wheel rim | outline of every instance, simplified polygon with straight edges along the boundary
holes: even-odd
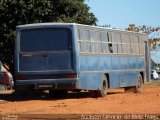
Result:
[[[137,89],[141,89],[142,85],[142,78],[140,76],[137,84]]]
[[[103,82],[103,91],[106,95],[107,91],[107,87],[108,89],[107,84],[105,79]]]

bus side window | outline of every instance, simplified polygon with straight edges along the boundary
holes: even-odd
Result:
[[[132,34],[130,35],[131,47],[131,54],[133,54],[135,53],[134,50],[135,52],[134,48],[135,50],[134,44],[135,40],[135,36]]]
[[[91,53],[96,53],[97,50],[95,49],[97,49],[97,45],[95,44],[97,44],[96,39],[96,32],[92,30],[88,31],[90,32],[90,39],[91,49]]]
[[[107,31],[107,36],[108,44],[109,52],[112,53],[113,53],[113,49],[110,37],[108,32]]]
[[[85,40],[86,52],[89,53],[91,52],[91,48],[90,39],[89,30],[85,30]]]
[[[130,36],[128,35],[126,35],[126,45],[127,53],[130,54],[131,53],[130,40]]]
[[[102,49],[103,51],[102,46],[102,41],[101,32],[99,31],[97,31],[97,51],[98,53],[102,53]]]
[[[145,51],[144,43],[145,39],[145,36],[140,36],[139,39],[140,37],[139,41],[140,53],[142,55],[144,55]]]
[[[126,34],[121,34],[122,46],[123,53],[126,54],[128,53],[128,47],[126,43],[127,43],[127,39]]]
[[[122,44],[121,37],[120,33],[117,33],[116,36],[117,41],[117,45],[118,53],[121,54],[122,52]]]
[[[131,46],[132,54],[140,54],[140,49],[139,46],[140,48],[139,43],[139,38],[140,40],[139,36],[132,35],[130,36],[131,40]]]
[[[140,53],[139,46],[139,36],[135,36],[135,54],[139,54]]]
[[[102,41],[102,45],[103,53],[109,53],[108,42],[107,34],[106,31],[102,31],[101,34]]]
[[[79,43],[79,51],[81,52],[85,52],[85,35],[83,30],[79,29],[78,30],[78,37],[79,41],[78,39]]]

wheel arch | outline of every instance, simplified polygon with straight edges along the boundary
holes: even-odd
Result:
[[[109,73],[105,73],[106,78],[107,76],[108,88],[110,88],[110,84]]]
[[[140,71],[140,74],[143,80],[143,84],[144,82],[144,77],[145,79],[144,72],[145,71]]]

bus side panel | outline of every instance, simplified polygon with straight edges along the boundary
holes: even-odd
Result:
[[[123,72],[129,69],[129,57],[127,56],[118,56],[119,58],[119,64],[121,72]],[[114,58],[112,59],[116,59],[118,58]],[[113,64],[114,64],[114,63],[113,62]]]
[[[123,75],[121,72],[112,72],[110,73],[109,74],[109,87],[111,88],[115,88],[120,87],[121,81],[122,83]]]
[[[137,58],[137,69],[144,69],[145,67],[145,58]]]
[[[118,70],[123,69],[124,65],[123,67],[120,63],[120,59],[122,59],[118,56],[109,56],[111,60],[111,66],[112,64],[111,69],[112,70]],[[105,70],[108,70],[108,68],[105,68]]]
[[[79,56],[80,72],[96,72],[94,71],[98,72],[102,72],[106,70],[112,70],[113,66],[112,68],[111,58],[107,56],[89,56],[85,55],[87,56],[83,55],[85,56]],[[118,66],[118,63],[117,64]]]
[[[102,85],[102,79],[106,69],[109,70],[111,70],[111,59],[109,57],[103,56],[90,56],[86,55],[82,56],[80,54],[79,58],[80,68],[80,82],[79,80],[80,85],[80,89],[92,90],[96,90],[101,89]]]
[[[102,84],[102,79],[104,74],[109,74],[109,87],[112,88],[116,88],[121,86],[121,84],[123,77],[123,72],[116,71],[119,70],[127,68],[127,64],[125,61],[122,66],[121,64],[120,66],[120,57],[118,56],[106,56],[102,55],[100,56],[80,56],[80,73],[83,73],[81,74],[80,75],[80,89],[94,90],[99,89],[101,88]],[[123,82],[123,84],[124,84],[126,85],[127,84]],[[124,57],[123,59],[125,59]],[[86,74],[83,74],[84,73]]]
[[[131,86],[135,86],[137,78],[138,78],[138,72],[134,71],[129,71],[131,72],[113,72],[109,73],[109,80],[110,86],[109,84],[110,88],[112,88],[124,87]]]
[[[126,84],[123,85],[123,83],[120,87],[134,86],[136,85],[136,82],[138,78],[138,72],[136,71],[131,71],[123,73],[123,82],[124,80]]]
[[[131,86],[135,86],[138,78],[138,75],[140,71],[133,69],[142,69],[144,68],[143,64],[144,65],[143,59],[136,58],[135,56],[130,58],[128,55],[128,57],[122,56],[106,56],[102,55],[98,56],[93,56],[85,55],[83,56],[79,56],[80,70],[80,89],[84,89],[91,90],[99,89],[102,84],[102,78],[104,74],[109,74],[109,87],[112,88],[124,87]],[[136,66],[142,66],[140,67],[136,68],[138,67]]]
[[[121,81],[125,81],[126,85],[126,86],[122,84],[120,87],[135,86],[138,78],[138,76],[140,72],[144,72],[144,70],[143,70],[145,67],[145,63],[144,58],[134,57],[130,57],[129,60],[129,69],[132,69],[128,72],[124,72],[123,75],[123,80]],[[134,70],[135,69],[137,70]]]
[[[127,56],[125,57],[121,57],[120,60],[120,65],[124,67],[121,68],[123,69],[122,72],[122,76],[123,76],[121,81],[120,82],[120,87],[134,86],[136,85],[136,81],[138,76],[136,70],[133,69],[137,69],[137,58],[134,56]],[[128,70],[130,71],[127,71]]]
[[[80,74],[80,89],[89,90],[97,90],[102,89],[102,80],[103,74],[99,73],[90,73],[84,74],[86,73],[82,74],[84,73]]]
[[[129,65],[129,69],[136,69],[137,67],[137,58],[134,56],[130,56],[128,59],[129,64],[127,65]]]

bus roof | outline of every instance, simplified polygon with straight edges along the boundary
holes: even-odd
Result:
[[[143,34],[146,35],[144,34],[148,35],[145,33],[136,32],[124,30],[112,28],[101,27],[92,25],[88,25],[73,23],[61,23],[55,22],[51,22],[49,23],[36,23],[32,24],[18,25],[17,28],[30,28],[39,27],[46,26],[44,27],[52,25],[65,26],[71,25],[72,26],[84,27],[97,28],[109,30],[114,31],[124,32],[135,33]]]
[[[56,25],[75,25],[75,23],[62,23],[54,22],[56,23],[51,22],[49,23],[37,23],[31,24],[19,25],[16,27],[21,28],[26,27],[30,27],[43,26]]]

